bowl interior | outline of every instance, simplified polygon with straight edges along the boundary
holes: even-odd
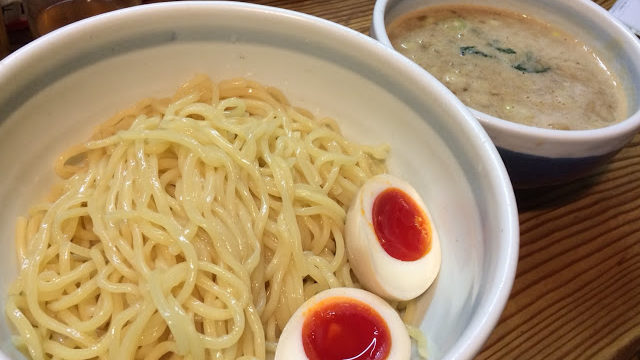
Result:
[[[145,97],[171,95],[177,86],[199,72],[208,74],[215,80],[243,76],[280,88],[292,103],[321,115],[336,117],[346,136],[367,143],[390,143],[390,172],[406,179],[416,187],[429,206],[442,242],[442,269],[437,283],[421,299],[421,310],[414,320],[428,336],[430,359],[469,357],[478,351],[500,316],[514,277],[518,243],[517,212],[510,183],[500,159],[489,138],[461,103],[432,78],[414,80],[423,70],[366,36],[320,19],[276,9],[237,3],[179,3],[143,6],[110,13],[63,28],[37,40],[4,60],[0,68],[0,85],[7,90],[0,93],[0,166],[4,169],[0,181],[0,233],[5,247],[0,268],[0,293],[5,294],[16,273],[13,238],[15,217],[25,213],[29,205],[43,197],[55,180],[52,168],[53,158],[69,145],[86,139],[93,127],[115,112]],[[0,350],[11,359],[23,357],[12,345],[9,326],[4,319],[0,323]],[[2,294],[0,304],[4,308],[5,300]]]

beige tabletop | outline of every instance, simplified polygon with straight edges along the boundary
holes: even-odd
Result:
[[[636,136],[611,162],[584,179],[561,186],[516,192],[521,228],[521,242],[517,276],[508,302],[500,321],[477,358],[482,359],[629,359],[640,360],[640,136]],[[328,19],[368,34],[374,4],[373,0],[257,0],[252,2],[296,10]],[[597,0],[599,4],[608,10],[616,0]]]

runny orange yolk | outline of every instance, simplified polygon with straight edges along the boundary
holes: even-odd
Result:
[[[382,360],[387,359],[391,348],[391,334],[385,321],[378,312],[368,305],[361,301],[345,297],[332,297],[324,300],[315,305],[306,312],[302,330],[303,348],[309,360]]]
[[[399,260],[406,261],[414,261],[419,259],[429,252],[431,245],[431,229],[429,220],[419,205],[405,192],[397,188],[392,187],[383,191],[375,198],[372,211],[373,228],[380,244],[389,255]]]

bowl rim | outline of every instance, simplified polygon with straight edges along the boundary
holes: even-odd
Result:
[[[107,27],[137,16],[147,16],[172,13],[182,16],[191,11],[249,11],[281,17],[285,20],[304,24],[336,36],[346,37],[352,43],[356,42],[387,62],[394,62],[415,76],[420,78],[420,82],[441,88],[442,98],[452,101],[465,120],[459,123],[466,128],[469,135],[474,134],[473,141],[484,150],[482,155],[493,169],[486,174],[494,197],[501,199],[499,218],[503,221],[500,230],[504,235],[505,242],[501,251],[501,261],[494,273],[487,277],[488,291],[483,305],[484,312],[474,314],[458,339],[453,342],[449,352],[445,355],[445,359],[469,359],[478,353],[495,327],[506,305],[515,277],[519,246],[519,224],[517,207],[513,190],[506,170],[497,150],[484,129],[475,119],[469,110],[449,91],[433,77],[424,77],[424,69],[370,37],[355,30],[331,21],[314,16],[282,8],[232,1],[203,2],[199,1],[181,1],[140,5],[114,11],[76,22],[53,31],[24,46],[0,61],[0,82],[7,81],[9,73],[25,69],[25,64],[45,54],[54,52],[58,41],[68,42],[79,39],[84,30]],[[8,359],[4,353],[0,350],[0,359]]]
[[[581,145],[596,142],[602,145],[599,149],[593,148],[591,153],[578,156],[574,155],[569,157],[583,157],[604,154],[621,148],[618,143],[607,146],[607,142],[631,136],[640,130],[640,107],[621,121],[601,128],[578,130],[562,130],[543,128],[522,124],[499,118],[473,108],[469,107],[473,115],[478,119],[491,135],[502,137],[518,136],[534,143],[546,142],[561,146]],[[591,0],[557,0],[556,4],[560,6],[569,6],[573,9],[578,9],[598,18],[598,24],[620,39],[625,44],[624,51],[630,54],[629,58],[635,59],[638,73],[640,70],[640,42],[627,26],[623,24],[602,7]],[[374,6],[370,32],[372,36],[386,46],[393,48],[386,31],[385,17],[388,6],[403,0],[377,0]],[[539,155],[550,155],[543,153],[539,153],[533,149],[529,149],[528,153]],[[460,0],[456,2],[469,4],[468,1]],[[494,139],[498,146],[499,139]],[[638,90],[640,94],[640,85],[637,85]]]

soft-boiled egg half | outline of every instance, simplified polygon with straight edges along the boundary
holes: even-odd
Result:
[[[345,238],[349,261],[354,273],[364,288],[384,298],[391,300],[410,300],[422,294],[433,282],[439,272],[441,261],[441,253],[439,239],[426,206],[418,193],[409,183],[390,175],[382,174],[371,178],[362,186],[348,211],[345,227]]]
[[[346,359],[361,360],[402,360],[410,358],[411,344],[407,329],[397,312],[383,299],[365,290],[354,288],[334,288],[320,292],[306,301],[292,316],[287,323],[279,339],[274,360],[342,360]]]

